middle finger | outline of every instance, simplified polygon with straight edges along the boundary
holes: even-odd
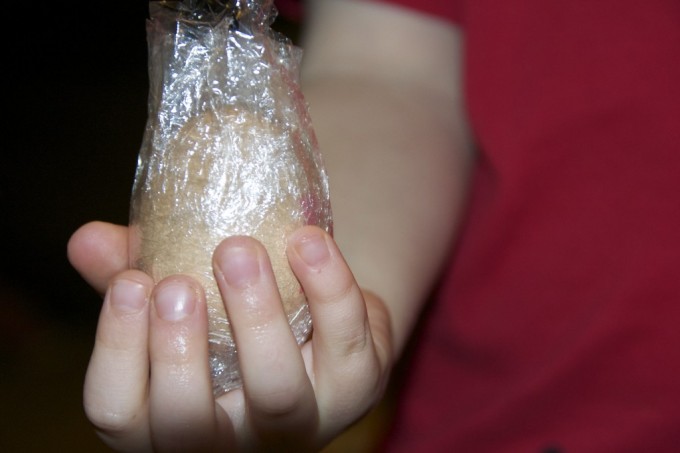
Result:
[[[252,238],[240,236],[227,239],[217,248],[214,257],[217,280],[227,310],[239,356],[239,362],[246,399],[248,417],[251,428],[260,441],[277,443],[298,442],[313,433],[317,420],[317,409],[313,390],[298,345],[289,325],[281,301],[271,265],[266,251],[262,244]]]

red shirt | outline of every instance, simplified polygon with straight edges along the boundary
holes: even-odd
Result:
[[[386,448],[395,452],[663,452],[680,451],[680,5],[677,0],[506,0],[387,0],[456,22],[464,29],[466,104],[478,151],[472,196],[460,239],[438,296],[428,309],[408,367],[396,422]]]
[[[661,452],[680,451],[680,8],[677,0],[550,1],[540,0],[505,1],[472,0],[465,2],[439,1],[438,9],[463,25],[465,40],[465,92],[471,124],[479,150],[473,194],[465,227],[440,294],[429,310],[409,370],[389,450],[411,452]],[[398,0],[418,7],[426,1]]]

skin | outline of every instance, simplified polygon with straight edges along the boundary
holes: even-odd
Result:
[[[199,284],[184,274],[172,276],[154,285],[149,275],[128,268],[126,227],[100,222],[88,223],[75,232],[68,245],[68,258],[85,280],[104,295],[94,349],[85,380],[83,405],[101,439],[114,449],[124,451],[206,451],[221,450],[314,451],[320,449],[380,401],[391,373],[452,243],[465,197],[472,160],[460,101],[459,62],[460,35],[454,26],[378,3],[343,0],[319,0],[310,4],[304,48],[303,86],[330,177],[335,225],[333,239],[317,227],[305,227],[290,235],[287,254],[290,266],[306,292],[315,329],[311,340],[299,348],[288,327],[265,249],[250,237],[227,237],[213,253],[214,270],[237,343],[244,387],[213,399],[207,352],[207,314],[203,292]]]

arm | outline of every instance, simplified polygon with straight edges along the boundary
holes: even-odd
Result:
[[[407,338],[428,291],[449,249],[464,200],[472,158],[463,120],[460,73],[460,33],[450,24],[377,3],[356,1],[319,0],[313,3],[310,13],[310,26],[302,44],[305,51],[303,85],[329,174],[335,223],[335,237],[361,286],[378,294],[386,301],[391,315],[395,345],[394,351],[398,354]]]
[[[187,276],[174,276],[153,285],[148,275],[126,269],[127,229],[95,222],[76,232],[69,245],[69,258],[89,283],[106,294],[84,390],[86,412],[103,439],[115,449],[130,450],[231,447],[295,445],[295,451],[320,448],[379,401],[393,363],[406,339],[451,241],[463,199],[471,156],[466,146],[458,93],[458,35],[451,26],[376,4],[341,0],[319,0],[312,5],[304,71],[304,86],[331,180],[337,243],[317,228],[306,227],[291,235],[288,260],[307,294],[315,329],[312,339],[299,349],[287,325],[266,253],[260,244],[248,237],[227,238],[214,253],[215,272],[237,343],[244,387],[213,400],[207,358],[207,313],[201,288]]]

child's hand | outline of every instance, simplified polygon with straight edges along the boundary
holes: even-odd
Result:
[[[306,292],[314,325],[313,338],[300,348],[295,342],[280,301],[264,247],[250,237],[235,237],[225,240],[214,253],[214,268],[239,352],[243,388],[213,399],[207,348],[207,313],[202,289],[193,279],[182,275],[169,277],[154,287],[149,275],[127,268],[127,229],[112,224],[92,223],[80,229],[68,244],[70,261],[97,290],[106,292],[93,353],[86,377],[84,395],[86,413],[107,445],[119,450],[176,450],[185,451],[221,449],[317,450],[361,416],[382,396],[392,362],[390,323],[385,305],[375,296],[361,291],[332,239],[318,227],[304,227],[290,237],[288,251],[290,265]]]

